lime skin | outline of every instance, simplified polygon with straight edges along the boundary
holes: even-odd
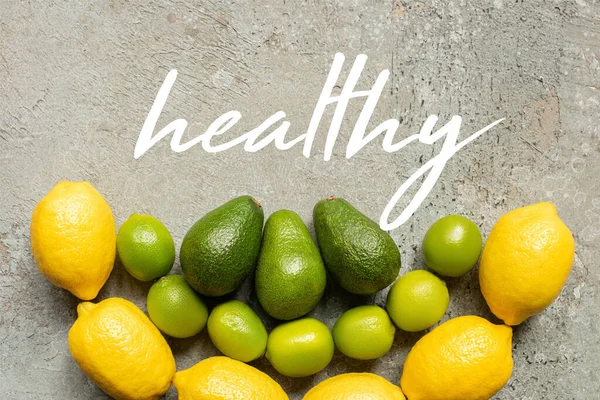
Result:
[[[237,300],[232,300],[214,307],[208,319],[207,326],[208,333],[213,343],[224,355],[243,362],[250,362],[260,357],[265,353],[268,335],[265,327],[257,314],[253,311],[251,307]]]
[[[391,318],[400,329],[410,332],[418,332],[429,328],[439,322],[447,310],[449,303],[449,293],[445,282],[426,270],[416,270],[408,273],[399,278],[390,289],[387,300],[387,310]]]
[[[332,331],[335,344],[339,351],[349,357],[361,360],[370,360],[379,358],[388,353],[392,346],[396,329],[385,310],[375,305],[366,305],[353,308],[345,312],[339,317],[334,326]]]
[[[148,293],[147,300],[147,308],[151,321],[164,333],[175,338],[185,338],[193,336],[199,333],[205,327],[208,317],[208,309],[197,293],[191,288],[182,275],[169,275],[161,278],[153,284]]]
[[[325,368],[331,362],[334,352],[334,342],[328,327],[321,322],[313,318],[304,318],[282,324],[273,329],[268,338],[266,357],[277,371],[281,374],[290,377],[305,377],[316,374]]]
[[[173,238],[164,224],[156,218],[149,215],[133,214],[120,227],[117,237],[117,248],[120,259],[125,269],[135,278],[142,281],[151,281],[167,274],[172,268],[175,258],[175,250]]]
[[[454,215],[449,215],[440,219],[433,224],[426,233],[422,246],[425,262],[428,268],[443,276],[458,277],[463,275],[473,268],[480,256],[482,244],[482,239],[481,234],[476,224],[464,216]]]

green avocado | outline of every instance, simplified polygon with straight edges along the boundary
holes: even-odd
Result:
[[[343,288],[352,293],[363,295],[370,295],[386,287],[394,281],[398,275],[401,265],[401,259],[399,250],[392,238],[373,221],[363,214],[342,198],[332,197],[318,201],[314,209],[314,221],[317,240],[325,265],[332,276]]]
[[[305,315],[315,307],[321,298],[326,285],[326,271],[318,249],[302,219],[295,212],[287,210],[281,210],[272,214],[266,222],[260,254],[256,270],[255,281],[256,293],[260,303],[267,313],[280,320],[291,320]]]
[[[180,258],[181,266],[185,279],[198,293],[208,296],[221,296],[229,293],[238,288],[254,268],[260,249],[264,219],[263,209],[259,202],[249,196],[240,196],[209,212],[192,226],[184,237],[180,251]]]

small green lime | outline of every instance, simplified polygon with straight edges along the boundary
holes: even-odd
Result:
[[[482,244],[482,238],[477,225],[467,218],[463,216],[455,215],[449,215],[440,219],[431,226],[424,237],[423,244],[423,252],[426,265],[431,269],[441,275],[453,277],[457,277],[465,274],[475,265],[480,255]]]
[[[147,300],[147,309],[151,320],[163,333],[176,338],[185,338],[193,336],[200,332],[205,327],[208,316],[208,310],[204,303],[199,296],[187,283],[182,275],[169,275],[161,278],[153,284],[148,293]]]
[[[371,305],[365,305],[348,310],[339,317],[334,326],[332,331],[335,344],[339,351],[349,357],[361,360],[369,360],[378,358],[388,353],[392,346],[395,332],[395,328],[386,311],[377,306]]]
[[[151,215],[132,214],[119,229],[116,242],[119,256],[125,269],[134,277],[142,281],[151,281],[167,274],[172,268],[175,258],[175,248],[173,239],[167,228],[157,219]]]
[[[217,306],[213,309],[208,319],[207,327],[209,335],[214,345],[225,355],[240,361],[249,362],[261,357],[265,353],[267,342],[268,334],[262,322],[257,314],[253,311],[251,307],[237,300],[233,300]]]
[[[331,362],[334,352],[334,343],[330,332],[327,326],[314,318],[303,318],[277,326],[270,334],[268,338],[266,357],[277,371],[283,375],[291,377],[304,377],[313,375],[324,369]]]
[[[444,316],[449,304],[449,293],[445,282],[426,270],[416,270],[408,273],[399,278],[390,289],[387,300],[387,310],[391,318],[400,329],[410,332],[417,332],[429,328],[437,323]]]

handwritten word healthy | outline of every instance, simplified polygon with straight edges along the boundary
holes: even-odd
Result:
[[[173,69],[169,72],[158,93],[142,128],[134,150],[134,158],[138,159],[153,146],[172,132],[171,147],[174,152],[183,152],[200,143],[205,151],[212,153],[221,152],[243,143],[246,152],[256,152],[273,143],[278,150],[287,150],[304,141],[303,154],[306,158],[310,157],[313,143],[326,108],[335,103],[335,110],[328,130],[324,151],[324,161],[330,161],[350,99],[366,97],[366,101],[355,124],[346,148],[346,158],[350,159],[371,141],[383,134],[382,147],[385,152],[395,153],[416,140],[426,145],[432,145],[443,138],[443,144],[439,153],[423,165],[399,187],[386,206],[380,218],[380,227],[385,230],[392,230],[398,228],[410,218],[430,193],[445,167],[446,163],[462,148],[504,120],[499,119],[462,140],[458,141],[462,120],[461,116],[454,116],[443,126],[433,133],[438,117],[434,115],[429,116],[423,124],[419,132],[396,142],[394,141],[400,122],[396,119],[388,119],[369,132],[365,132],[389,76],[389,71],[385,70],[381,72],[370,90],[354,91],[368,58],[365,54],[357,56],[339,95],[331,95],[342,70],[345,58],[342,53],[336,53],[330,71],[309,123],[307,131],[294,139],[288,140],[286,136],[290,127],[290,122],[285,120],[286,116],[285,112],[279,111],[272,115],[257,127],[227,142],[217,145],[211,144],[211,139],[228,131],[243,117],[239,111],[232,110],[215,119],[205,132],[186,142],[181,142],[188,124],[185,119],[176,119],[154,134],[157,122],[177,77],[177,71]],[[391,212],[408,189],[429,170],[429,172],[414,196],[406,207],[394,221],[389,221]],[[272,130],[267,135],[262,135],[268,130]]]

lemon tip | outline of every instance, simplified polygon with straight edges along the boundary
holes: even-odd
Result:
[[[97,306],[96,304],[86,301],[85,301],[78,304],[77,309],[78,316],[81,317],[86,315],[93,309]]]

